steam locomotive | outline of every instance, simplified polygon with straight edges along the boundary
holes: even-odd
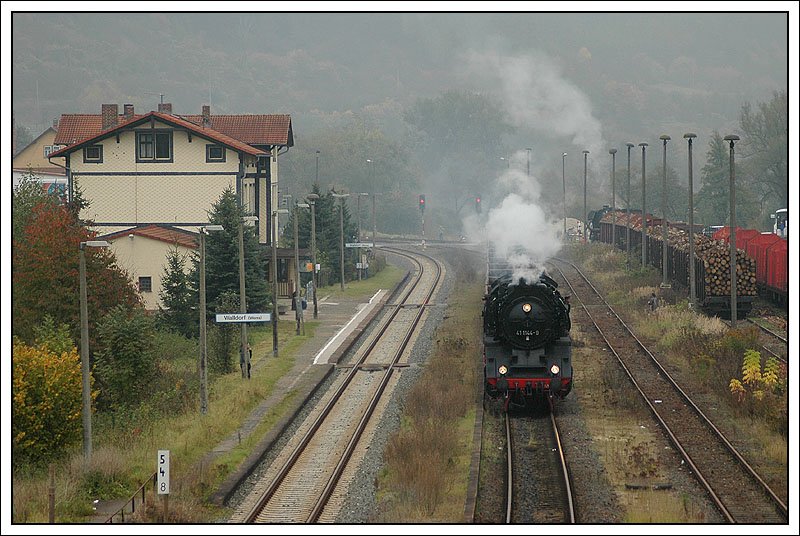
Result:
[[[557,290],[558,284],[543,272],[536,277],[515,277],[514,269],[505,261],[494,258],[490,249],[486,296],[483,309],[483,329],[485,397],[502,404],[505,412],[511,407],[524,408],[549,400],[565,397],[572,389],[572,375],[569,303]]]

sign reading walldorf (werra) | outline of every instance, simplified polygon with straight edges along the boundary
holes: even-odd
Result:
[[[216,322],[269,322],[271,318],[271,313],[229,313],[227,314],[216,314]]]

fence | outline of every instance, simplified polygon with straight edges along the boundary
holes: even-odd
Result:
[[[157,477],[157,472],[154,472],[133,494],[127,502],[116,512],[111,515],[104,523],[114,523],[115,517],[119,518],[118,523],[125,523],[126,508],[129,516],[135,515],[137,498],[141,497],[138,507],[142,508],[146,505],[147,499],[147,487],[152,481],[152,499],[154,500],[156,495]]]

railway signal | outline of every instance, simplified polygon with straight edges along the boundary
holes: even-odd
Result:
[[[419,209],[421,213],[424,213],[425,207],[425,194],[420,194],[419,197]]]
[[[475,199],[475,209],[476,213],[481,213],[481,200],[480,196],[476,196]]]

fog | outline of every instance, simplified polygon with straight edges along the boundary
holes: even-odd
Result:
[[[203,104],[211,104],[213,113],[291,113],[296,143],[287,156],[282,179],[287,191],[308,189],[313,145],[348,121],[360,120],[409,153],[409,163],[398,178],[378,161],[375,172],[386,186],[408,178],[407,192],[428,192],[428,208],[457,206],[441,218],[458,219],[470,237],[488,236],[528,247],[539,262],[556,252],[563,180],[571,216],[582,212],[583,179],[592,193],[590,209],[611,201],[609,148],[618,147],[617,170],[623,169],[625,143],[649,142],[653,174],[660,168],[659,134],[671,134],[669,164],[684,177],[687,149],[682,134],[696,132],[695,170],[703,168],[706,142],[715,130],[723,135],[736,131],[742,104],[765,102],[789,85],[789,14],[710,12],[727,6],[711,3],[659,4],[657,8],[702,9],[706,12],[616,13],[551,12],[491,13],[355,13],[247,12],[267,5],[240,3],[234,13],[3,13],[12,34],[12,63],[4,62],[4,74],[11,75],[11,109],[3,108],[8,133],[12,110],[18,124],[36,136],[62,113],[99,113],[101,103],[133,103],[138,113],[156,108],[160,99],[171,103],[177,114],[197,114]],[[505,152],[493,155],[483,148],[481,175],[470,179],[470,156],[477,147],[462,147],[449,159],[411,146],[404,112],[421,99],[433,99],[450,90],[485,95],[514,129],[499,140],[486,140]],[[357,189],[365,158],[353,150],[353,161],[340,163],[336,179]],[[486,203],[484,213],[466,215],[458,204],[464,199],[446,199],[454,191],[473,196],[479,184]],[[289,4],[285,8],[350,9],[349,4]],[[796,9],[790,2],[767,4],[776,9]],[[573,3],[552,3],[551,9],[574,9]],[[135,4],[114,3],[113,10],[135,9]],[[510,2],[508,9],[526,9],[531,4]],[[450,9],[451,5],[432,3],[424,8]],[[568,153],[565,163],[567,178],[562,177],[562,152]],[[42,9],[39,4],[21,2],[24,9]],[[527,229],[521,237],[507,236],[514,229]],[[186,10],[186,4],[168,4],[169,9]],[[583,154],[588,149],[585,178]]]

